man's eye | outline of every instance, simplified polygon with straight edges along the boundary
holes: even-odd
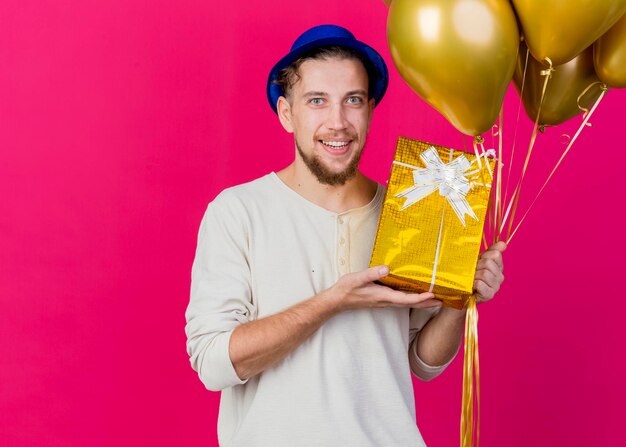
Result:
[[[363,102],[361,97],[355,96],[348,98],[348,103],[351,104],[359,104]]]
[[[323,99],[321,98],[312,98],[310,101],[311,104],[315,105],[319,105],[323,104]]]

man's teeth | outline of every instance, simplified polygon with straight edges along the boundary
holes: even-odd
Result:
[[[350,143],[346,141],[339,142],[341,141],[329,141],[321,140],[323,144],[333,147],[334,147],[338,148],[347,146]]]

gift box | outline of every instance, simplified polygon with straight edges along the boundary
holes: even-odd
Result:
[[[483,230],[490,197],[491,181],[495,166],[495,154],[493,150],[485,151],[481,154],[472,154],[416,140],[400,137],[398,142],[379,223],[370,265],[389,265],[390,272],[381,282],[396,289],[417,292],[431,292],[447,306],[462,308],[472,293],[475,272],[483,235]]]

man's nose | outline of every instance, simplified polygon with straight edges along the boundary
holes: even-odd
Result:
[[[344,130],[347,126],[347,122],[344,109],[342,104],[335,104],[330,107],[326,125],[329,129],[338,130]]]

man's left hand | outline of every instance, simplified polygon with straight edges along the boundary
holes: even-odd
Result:
[[[477,265],[473,287],[476,292],[477,303],[488,301],[492,299],[498,291],[504,279],[503,270],[503,259],[502,254],[507,248],[506,242],[500,241],[490,247],[480,255]]]

